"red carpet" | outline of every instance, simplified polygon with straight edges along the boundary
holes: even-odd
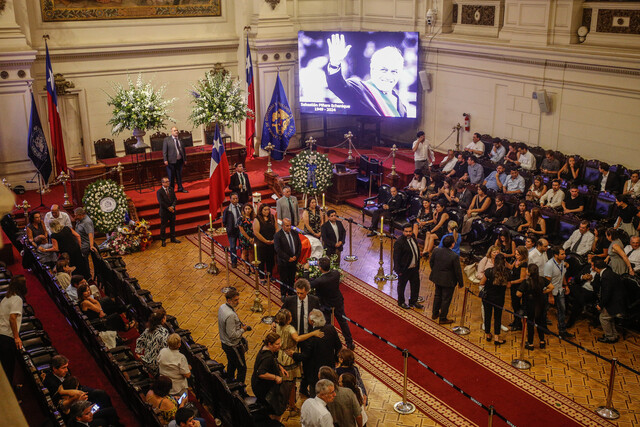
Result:
[[[347,316],[373,332],[391,341],[400,348],[406,348],[419,359],[486,406],[492,405],[513,424],[519,426],[536,425],[571,426],[588,425],[593,426],[612,425],[593,412],[512,367],[498,358],[452,333],[449,329],[442,327],[416,311],[409,311],[399,308],[395,300],[377,289],[346,273],[342,288]],[[446,425],[471,424],[486,425],[487,412],[413,360],[409,358],[410,400],[431,417]],[[357,345],[358,358],[367,356],[358,347],[363,347],[399,372],[404,368],[401,353],[353,324],[351,330]],[[389,383],[389,375],[373,370],[373,374],[392,388],[398,391],[398,384]],[[434,395],[440,406],[437,411],[423,404],[418,399],[434,400]],[[223,263],[222,250],[216,249],[216,257]],[[507,425],[502,421],[494,418],[495,425]],[[189,236],[189,240],[196,244],[196,236]],[[251,285],[250,279],[241,274],[239,275]]]
[[[69,366],[71,374],[77,377],[82,385],[105,390],[109,395],[122,423],[127,426],[136,426],[140,425],[132,411],[130,411],[95,360],[85,346],[65,317],[58,309],[55,303],[49,296],[36,276],[22,268],[20,255],[14,250],[17,262],[9,267],[13,274],[24,274],[27,280],[28,293],[26,300],[34,309],[36,317],[40,319],[51,339],[52,344],[60,354],[67,356],[70,360]]]

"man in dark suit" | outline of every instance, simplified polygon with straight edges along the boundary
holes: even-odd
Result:
[[[463,279],[459,256],[452,249],[455,244],[454,236],[446,236],[443,240],[443,247],[439,247],[435,248],[429,260],[431,270],[430,279],[436,286],[433,305],[432,316],[434,320],[439,317],[439,324],[449,324],[454,322],[447,318],[449,308],[456,285],[461,288],[463,287]]]
[[[341,253],[344,248],[346,235],[346,231],[341,221],[337,221],[337,214],[335,210],[331,209],[327,211],[328,219],[321,227],[321,236],[326,254],[330,259],[333,254],[338,254],[337,262],[340,263],[341,257]]]
[[[184,148],[184,147],[178,137],[178,131],[177,127],[171,127],[171,135],[166,137],[163,141],[163,157],[170,183],[171,189],[175,188],[173,184],[177,182],[178,187],[177,191],[187,193],[188,191],[184,189],[182,182],[182,168],[187,162],[186,154]]]
[[[288,295],[293,295],[293,288],[297,267],[297,260],[301,252],[301,241],[298,232],[292,229],[291,220],[285,217],[282,221],[282,228],[274,235],[274,247],[276,254],[278,269],[282,283],[281,290],[281,298],[283,302]]]
[[[320,298],[320,302],[325,315],[326,320],[329,322],[331,318],[331,308],[334,312],[334,315],[340,326],[347,348],[354,350],[353,339],[350,330],[348,321],[343,316],[345,315],[344,304],[344,298],[340,290],[341,275],[339,271],[331,269],[331,263],[329,258],[325,256],[319,259],[318,264],[321,272],[320,276],[310,282],[311,288],[316,290],[316,295]]]
[[[160,235],[163,248],[166,246],[166,228],[168,224],[170,228],[170,238],[172,243],[180,243],[180,240],[177,239],[175,233],[176,212],[175,210],[177,199],[167,177],[162,177],[162,186],[157,192],[157,198],[159,205],[159,212],[161,221],[160,228]]]
[[[315,388],[314,386],[318,379],[318,372],[322,366],[335,366],[337,360],[337,356],[342,347],[337,331],[333,325],[327,324],[323,313],[316,308],[309,313],[309,323],[313,330],[320,329],[324,337],[318,337],[314,336],[301,343],[298,354],[288,350],[288,353],[295,361],[302,362],[304,375],[300,387],[300,392],[311,397],[315,397]]]
[[[237,254],[238,246],[237,244],[240,232],[238,226],[238,222],[241,217],[241,207],[239,203],[239,197],[237,193],[233,192],[230,195],[230,204],[223,210],[222,220],[228,237],[231,256],[232,268],[237,268]]]
[[[599,319],[604,333],[603,337],[598,339],[599,342],[612,344],[618,341],[618,334],[615,325],[615,318],[622,314],[625,308],[625,294],[622,282],[621,277],[617,274],[605,263],[604,259],[597,257],[593,257],[593,267],[597,274],[593,288],[599,290],[599,296],[596,308],[600,311]]]
[[[231,175],[230,180],[229,187],[230,191],[238,194],[239,202],[242,206],[243,205],[251,200],[252,191],[251,186],[248,175],[244,170],[244,167],[242,163],[237,163],[235,167],[235,173]]]
[[[391,187],[390,192],[391,197],[386,203],[378,205],[378,209],[373,212],[371,221],[370,232],[366,237],[371,237],[376,236],[379,229],[378,225],[381,217],[389,219],[392,214],[394,210],[399,209],[402,201],[401,197],[398,193],[396,187]]]
[[[290,311],[292,315],[291,325],[295,327],[298,333],[301,335],[308,333],[310,329],[308,321],[308,314],[315,309],[320,309],[320,301],[318,297],[313,295],[309,295],[310,288],[310,284],[307,279],[301,278],[296,281],[294,285],[296,295],[288,296],[281,307]]]
[[[425,308],[417,300],[419,295],[420,283],[419,271],[421,258],[418,245],[412,231],[412,225],[408,224],[403,227],[403,235],[394,242],[394,270],[398,275],[398,305],[403,308],[408,309],[412,307],[419,309]],[[410,284],[410,296],[408,306],[405,302],[405,288],[408,281]]]
[[[616,193],[620,192],[620,188],[622,185],[618,176],[616,173],[610,171],[610,165],[606,163],[602,162],[599,165],[599,170],[600,174],[599,178],[596,183],[595,187],[597,192],[605,191],[611,193]]]

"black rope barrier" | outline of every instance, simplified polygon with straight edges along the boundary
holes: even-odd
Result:
[[[546,335],[550,335],[558,338],[563,341],[572,345],[577,348],[586,352],[610,364],[612,360],[594,351],[563,337],[559,334],[548,329],[547,325],[542,326],[537,324],[534,320],[529,319],[527,316],[518,314],[508,309],[504,306],[501,306],[485,299],[480,298],[477,294],[467,288],[467,292],[479,298],[482,303],[487,303],[493,306],[501,309],[501,310],[521,319],[521,320],[525,319],[529,327],[536,327],[543,331]],[[640,371],[637,370],[625,364],[618,361],[617,364],[622,367],[637,375],[640,375]]]

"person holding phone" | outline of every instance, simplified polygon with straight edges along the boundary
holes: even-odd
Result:
[[[168,376],[160,375],[155,380],[151,388],[146,394],[145,401],[152,407],[154,412],[163,423],[167,424],[174,419],[178,408],[183,407],[187,401],[186,397],[188,392],[184,391],[177,399],[169,394],[172,387],[172,381]]]
[[[70,417],[67,423],[68,427],[93,427],[117,425],[121,425],[117,418],[108,417],[108,411],[115,413],[114,408],[107,408],[101,409],[99,405],[87,400],[80,400],[73,403],[70,408]]]

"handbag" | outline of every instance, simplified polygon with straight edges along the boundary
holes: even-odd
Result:
[[[525,223],[525,221],[522,217],[515,215],[510,217],[509,217],[505,223],[503,224],[507,227],[513,230],[517,230],[518,228],[519,227]]]
[[[246,353],[249,351],[249,347],[247,339],[243,336],[240,338],[240,342],[238,346],[239,347],[243,350],[244,353]]]
[[[288,401],[291,389],[294,383],[293,381],[283,381],[279,384],[275,383],[269,390],[265,397],[265,399],[269,404],[273,410],[276,415],[282,415],[285,411],[288,405]]]
[[[477,272],[477,263],[473,263],[464,267],[464,272],[467,277],[472,283],[476,284],[480,283],[481,280],[476,276]]]

